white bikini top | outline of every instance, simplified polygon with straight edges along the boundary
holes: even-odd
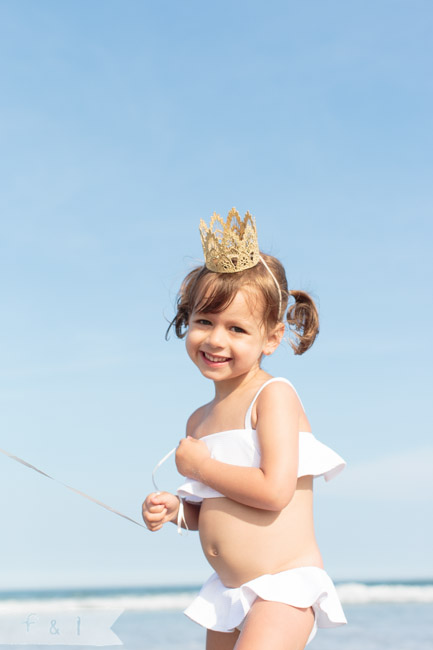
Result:
[[[219,432],[207,435],[200,438],[208,447],[211,457],[222,462],[238,466],[259,467],[261,458],[257,432],[251,427],[251,419],[252,409],[257,398],[263,389],[269,384],[276,381],[283,381],[292,387],[299,399],[299,396],[290,381],[281,377],[275,377],[265,382],[260,388],[254,397],[246,413],[244,429],[236,429]],[[316,477],[323,476],[327,482],[336,476],[346,465],[345,461],[333,450],[316,439],[312,433],[301,431],[299,435],[299,454],[298,477],[309,475]],[[187,478],[177,491],[178,496],[190,502],[199,503],[206,498],[213,498],[225,496],[206,485],[196,480]]]

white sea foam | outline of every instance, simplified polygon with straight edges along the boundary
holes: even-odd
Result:
[[[433,603],[433,585],[385,584],[369,585],[362,583],[345,583],[337,586],[337,590],[342,603],[352,604],[375,603]]]
[[[132,594],[120,594],[69,596],[21,598],[0,598],[0,613],[6,611],[14,613],[31,611],[48,612],[52,610],[71,610],[80,608],[101,609],[121,609],[127,611],[174,611],[186,608],[197,592],[192,589],[183,591],[170,591],[168,588],[166,592],[154,593]],[[390,603],[433,603],[433,584],[378,584],[374,585],[357,582],[337,584],[337,591],[343,604]]]
[[[167,593],[157,594],[135,595],[112,595],[93,597],[51,598],[8,599],[0,600],[0,611],[21,612],[36,610],[41,611],[47,611],[60,609],[69,610],[80,608],[103,609],[119,609],[131,611],[147,611],[180,610],[186,608],[194,596],[193,592]]]

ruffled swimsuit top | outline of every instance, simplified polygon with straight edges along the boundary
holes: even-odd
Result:
[[[299,397],[291,382],[284,378],[276,377],[269,380],[262,385],[256,394],[246,413],[244,429],[236,429],[219,432],[207,435],[200,438],[208,447],[211,457],[219,461],[238,466],[259,467],[261,458],[257,432],[251,427],[251,415],[254,404],[261,391],[269,384],[276,381],[282,381],[290,385]],[[333,450],[316,439],[311,432],[300,431],[299,436],[299,454],[298,477],[310,475],[314,477],[324,476],[325,480],[328,481],[336,476],[346,465],[345,461]],[[177,490],[177,494],[189,502],[200,503],[203,499],[220,497],[225,496],[210,487],[196,480],[187,478]]]

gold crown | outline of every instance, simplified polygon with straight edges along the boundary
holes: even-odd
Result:
[[[260,253],[258,244],[256,227],[254,218],[247,211],[242,221],[236,209],[232,208],[228,214],[226,224],[218,214],[213,213],[209,227],[200,219],[200,232],[206,267],[212,271],[222,273],[233,273],[253,267],[260,261]]]

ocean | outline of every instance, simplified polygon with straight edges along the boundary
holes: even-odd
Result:
[[[205,631],[181,613],[198,591],[198,587],[186,586],[151,587],[14,591],[0,593],[0,646],[2,650],[11,650],[18,645],[26,645],[35,650],[72,645],[87,648],[105,644],[121,646],[128,650],[204,650]],[[433,580],[419,581],[357,582],[336,583],[348,622],[348,626],[320,631],[307,648],[316,650],[433,650]],[[113,622],[107,620],[108,613],[112,613]],[[86,628],[94,634],[86,637]],[[112,622],[112,639],[108,630]]]

